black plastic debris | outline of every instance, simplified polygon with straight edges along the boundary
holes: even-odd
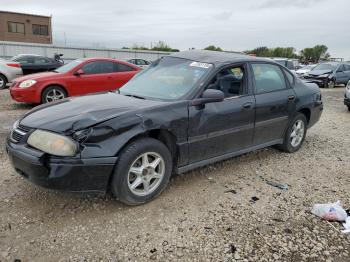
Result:
[[[259,198],[255,196],[253,196],[250,201],[252,203],[254,203],[259,200]]]
[[[230,244],[230,251],[233,255],[236,251],[238,249],[232,244]]]
[[[156,250],[158,249],[154,248],[150,250],[150,254],[151,252],[152,254],[158,251]]]
[[[237,194],[236,190],[235,190],[231,189],[233,190],[228,190],[223,193],[228,193]]]

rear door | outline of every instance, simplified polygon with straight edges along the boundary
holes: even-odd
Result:
[[[113,90],[118,89],[128,82],[128,81],[139,71],[134,68],[128,65],[121,63],[114,62],[114,72],[112,76],[112,77],[110,84],[109,82],[110,88],[109,90]]]
[[[295,111],[297,98],[292,86],[294,82],[294,77],[288,72],[283,69],[278,65],[266,63],[252,63],[251,67],[253,78],[256,106],[255,130],[254,135],[254,145],[272,144],[280,141],[283,137],[290,120]]]

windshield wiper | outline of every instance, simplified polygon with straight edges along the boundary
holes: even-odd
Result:
[[[128,94],[125,94],[125,96],[132,97],[139,99],[145,99],[145,98],[140,96]]]

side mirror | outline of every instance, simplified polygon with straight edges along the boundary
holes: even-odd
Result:
[[[86,73],[81,69],[77,70],[74,74],[76,76],[84,75]]]
[[[208,103],[220,102],[224,100],[224,94],[221,90],[213,89],[206,89],[203,93],[201,97],[202,98],[199,98],[192,100],[191,104],[194,106],[202,105]]]

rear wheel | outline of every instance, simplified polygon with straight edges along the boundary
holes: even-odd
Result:
[[[42,96],[42,103],[44,103],[53,102],[64,98],[68,96],[67,95],[66,91],[62,88],[58,86],[51,86],[47,88],[46,88],[43,93]]]
[[[0,90],[3,89],[5,89],[8,82],[5,76],[1,74],[0,75]]]
[[[302,145],[304,141],[306,135],[307,129],[307,120],[304,114],[298,113],[292,120],[286,132],[283,143],[280,148],[284,151],[290,153],[298,151]]]
[[[172,158],[168,149],[164,144],[157,140],[152,138],[142,138],[130,143],[119,155],[118,162],[113,175],[111,186],[112,193],[122,202],[129,205],[139,205],[150,201],[159,195],[164,190],[168,183],[172,172]]]

